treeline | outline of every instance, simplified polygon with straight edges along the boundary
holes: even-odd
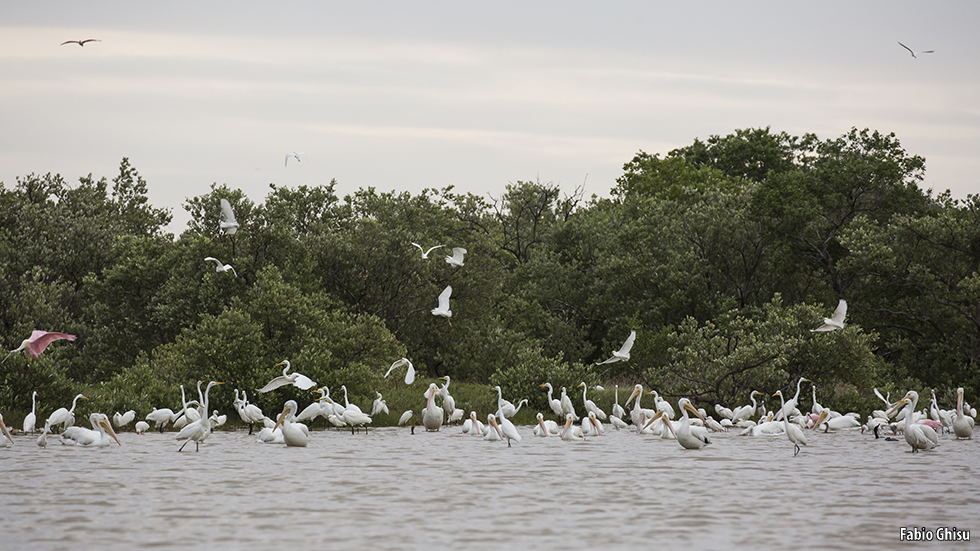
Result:
[[[632,387],[636,382],[670,397],[688,396],[700,404],[741,405],[752,389],[791,391],[800,375],[813,380],[823,405],[865,411],[877,405],[872,386],[898,395],[908,388],[933,388],[948,406],[958,385],[972,397],[980,386],[977,364],[980,347],[980,200],[974,195],[963,201],[922,190],[925,159],[905,152],[894,135],[856,129],[834,140],[774,133],[766,127],[697,141],[662,157],[641,152],[628,162],[608,198],[563,193],[553,183],[516,182],[498,197],[456,193],[452,188],[411,193],[380,193],[370,187],[340,199],[331,184],[293,189],[272,185],[262,204],[223,184],[185,201],[192,220],[178,238],[164,233],[172,215],[148,204],[146,183],[125,158],[112,182],[85,177],[72,186],[59,175],[28,175],[0,189],[0,330],[9,351],[36,329],[74,333],[79,340],[51,345],[38,363],[12,357],[0,367],[0,409],[11,420],[27,413],[33,389],[49,404],[67,405],[77,392],[85,392],[101,412],[174,406],[177,385],[193,386],[200,378],[226,381],[226,388],[256,389],[279,373],[274,364],[288,358],[296,369],[335,391],[345,384],[353,402],[370,403],[389,363],[406,355],[426,378],[449,374],[454,381],[502,385],[506,396],[530,398],[530,407],[547,410],[541,382],[572,388],[583,382]],[[849,304],[845,331],[810,333],[841,299]],[[630,361],[595,366],[621,345],[632,329],[638,332]],[[309,402],[309,395],[290,388],[269,397],[249,396],[269,412],[289,397]],[[232,236],[220,230],[220,198],[229,200],[242,227]],[[451,320],[431,315],[439,293],[452,284]],[[456,268],[443,261],[452,246],[468,249],[464,267]],[[209,255],[234,266],[237,275],[216,272]],[[412,241],[424,246],[445,245],[424,261]],[[233,414],[230,397],[217,408]]]

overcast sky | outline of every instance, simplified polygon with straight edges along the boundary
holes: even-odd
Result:
[[[210,183],[227,183],[261,204],[273,183],[288,186],[325,184],[336,177],[340,196],[365,187],[413,192],[452,185],[459,191],[499,195],[510,181],[529,180],[558,183],[567,193],[585,182],[586,194],[607,195],[623,167],[639,150],[657,153],[750,126],[834,139],[854,127],[895,133],[907,151],[927,158],[925,187],[962,197],[980,191],[980,2],[974,2],[573,2],[371,2],[6,2],[0,3],[0,180],[11,189],[20,175],[59,173],[72,183],[85,174],[112,179],[126,156],[148,183],[151,203],[173,210],[175,233],[188,221],[181,205],[185,198],[208,193]],[[284,164],[287,152],[305,152],[305,162]],[[898,41],[918,50],[936,50],[913,59]],[[61,41],[99,38],[83,47]]]

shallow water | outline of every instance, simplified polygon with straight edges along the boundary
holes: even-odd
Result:
[[[470,549],[673,549],[690,544],[699,549],[770,549],[780,546],[814,549],[880,549],[900,545],[900,527],[971,529],[971,543],[931,542],[925,548],[974,548],[980,540],[980,440],[958,441],[944,435],[937,450],[912,454],[903,440],[888,442],[855,432],[828,434],[808,432],[810,444],[794,459],[792,445],[784,436],[751,438],[729,433],[713,435],[713,444],[700,451],[684,450],[674,441],[607,428],[607,434],[581,443],[534,437],[530,426],[518,428],[524,437],[521,443],[488,442],[450,426],[435,434],[406,429],[373,429],[366,433],[316,430],[307,449],[261,444],[244,431],[215,432],[196,453],[190,444],[179,454],[175,433],[121,434],[122,447],[83,449],[60,445],[54,437],[43,450],[28,436],[15,436],[16,446],[1,449],[0,546],[3,550],[242,549],[414,549],[427,548]]]

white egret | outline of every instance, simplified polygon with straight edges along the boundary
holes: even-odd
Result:
[[[445,381],[444,385],[440,388],[439,393],[442,398],[442,407],[446,415],[446,419],[451,420],[455,412],[455,400],[449,393],[448,388],[451,380],[449,375],[438,378]]]
[[[439,431],[444,419],[444,412],[441,407],[437,408],[434,402],[435,396],[438,391],[438,387],[435,383],[431,383],[426,393],[427,401],[427,405],[423,413],[422,420],[426,431]]]
[[[431,247],[427,250],[417,243],[413,242],[411,244],[418,248],[421,252],[421,258],[424,260],[428,260],[428,256],[433,250],[444,247],[444,245],[438,245]]]
[[[452,286],[447,286],[439,296],[438,299],[438,306],[430,311],[434,315],[444,317],[448,319],[452,317],[452,313],[449,302],[452,292]]]
[[[811,413],[819,415],[823,411],[824,407],[818,403],[816,396],[816,386],[811,381],[812,393],[812,402]]]
[[[553,386],[549,383],[545,383],[538,386],[547,388],[547,399],[549,406],[554,413],[560,418],[564,418],[561,401],[557,399],[553,398]]]
[[[619,404],[618,399],[618,385],[615,385],[614,399],[614,403],[612,407],[612,415],[619,418],[621,420],[625,418],[625,411],[623,407]]]
[[[32,398],[32,408],[30,412],[25,416],[23,423],[23,432],[32,434],[35,432],[36,416],[36,401],[37,391],[33,391]]]
[[[587,386],[585,382],[581,382],[579,386],[583,389],[583,401],[585,409],[587,413],[594,413],[597,418],[603,420],[607,419],[606,413],[596,406],[594,402],[587,399]]]
[[[282,427],[283,443],[288,447],[306,447],[309,441],[308,428],[301,423],[297,423],[293,422],[298,406],[294,400],[288,400],[285,404],[282,412],[277,421],[276,428]]]
[[[78,399],[83,399],[88,400],[88,398],[81,394],[77,394],[73,401],[71,408],[67,409],[63,407],[56,410],[48,417],[45,423],[46,427],[52,428],[60,424],[63,430],[74,424],[74,412]]]
[[[931,428],[921,424],[916,423],[914,419],[914,412],[918,399],[918,392],[910,390],[905,396],[894,405],[889,412],[898,411],[902,406],[907,404],[906,411],[905,425],[903,431],[906,442],[911,446],[912,452],[916,452],[921,449],[932,449],[936,444],[935,431]],[[934,434],[927,434],[930,432]]]
[[[465,248],[457,247],[452,248],[453,255],[445,257],[445,261],[450,264],[456,267],[462,267],[464,264],[464,255],[467,254],[467,250]]]
[[[750,394],[751,405],[746,405],[732,410],[733,414],[732,419],[733,422],[737,423],[742,420],[747,420],[756,412],[757,404],[754,396],[762,393],[753,389]]]
[[[117,427],[123,427],[127,425],[132,422],[135,418],[136,412],[133,410],[129,410],[122,414],[116,412],[113,416],[113,424]]]
[[[561,394],[560,401],[562,412],[562,417],[565,417],[570,414],[572,415],[574,420],[577,421],[579,418],[576,413],[573,405],[570,398],[567,396],[566,387],[562,386],[561,389]]]
[[[415,379],[415,370],[412,362],[408,359],[404,357],[392,363],[385,375],[385,379],[394,369],[404,366],[407,366],[407,371],[405,379],[405,383],[409,385],[413,383]]]
[[[61,436],[61,443],[83,447],[108,447],[111,443],[109,435],[121,446],[120,442],[110,423],[108,416],[101,413],[91,413],[90,419],[93,429],[89,429],[75,426],[67,428]]]
[[[201,410],[198,415],[196,420],[183,427],[176,436],[176,440],[186,440],[177,451],[181,451],[188,442],[194,441],[196,451],[199,451],[199,444],[205,440],[211,433],[211,423],[210,418],[206,417],[206,413],[209,407],[209,393],[212,387],[217,385],[224,384],[223,382],[210,381],[207,386],[203,396],[203,403],[200,404]],[[198,386],[199,387],[201,381],[199,381]]]
[[[492,388],[498,392],[497,413],[508,418],[512,417],[518,409],[509,401],[502,399],[502,392],[499,385]]]
[[[844,326],[844,321],[847,310],[847,304],[844,299],[840,299],[837,307],[833,313],[831,318],[824,318],[824,323],[816,329],[810,330],[812,332],[827,332],[837,330],[843,330]]]
[[[309,420],[312,421],[317,417],[322,415],[324,409],[323,407],[326,396],[326,391],[324,386],[312,392],[320,392],[320,398],[317,400],[311,403],[299,414],[295,418],[295,422],[300,422]]]
[[[511,421],[504,416],[501,415],[499,421],[499,429],[503,437],[507,439],[508,447],[511,447],[511,442],[512,440],[520,442],[522,438],[515,426]]]
[[[810,380],[802,377],[800,377],[797,384],[796,394],[782,406],[776,418],[779,420],[781,415],[787,417],[791,415],[797,407],[801,388],[801,384],[805,381],[810,382]]]
[[[371,416],[375,416],[382,413],[387,414],[390,412],[383,397],[381,393],[376,391],[377,396],[372,405]]]
[[[788,416],[784,416],[783,419],[784,427],[783,427],[788,439],[794,444],[794,458],[800,451],[800,445],[807,445],[806,437],[803,431],[798,425],[789,423]],[[781,401],[781,410],[785,409],[785,402],[781,390],[777,390],[772,396],[779,396]]]
[[[288,159],[293,158],[298,162],[302,162],[302,158],[306,158],[306,154],[303,152],[294,152],[285,154],[284,166],[288,166]]]
[[[137,434],[142,434],[151,428],[147,422],[141,420],[136,423],[134,428]]]
[[[282,372],[282,376],[275,378],[257,391],[264,394],[265,393],[285,385],[292,385],[304,390],[308,390],[315,386],[315,382],[308,377],[297,372],[286,375],[291,368],[289,360],[284,360],[275,366],[285,365]]]
[[[355,426],[359,425],[363,426],[372,422],[372,418],[366,414],[365,415],[358,406],[349,402],[347,390],[345,384],[340,387],[344,391],[345,401],[345,407],[343,415],[341,416],[344,422],[351,426],[352,435],[355,430]]]
[[[965,415],[963,411],[963,403],[964,389],[961,387],[957,389],[957,396],[956,417],[952,424],[954,434],[958,438],[963,438],[972,439],[974,424],[973,418]]]
[[[205,257],[204,260],[210,262],[215,262],[216,265],[215,272],[220,273],[226,273],[230,272],[237,278],[237,272],[232,265],[228,264],[223,264],[219,259],[212,257]]]
[[[406,410],[400,417],[398,423],[398,425],[404,425],[411,419],[413,415],[413,411],[411,410]]]
[[[656,390],[652,390],[647,394],[652,394],[654,397],[655,409],[658,411],[662,411],[668,419],[673,419],[676,415],[671,405],[667,401],[662,398]]]
[[[636,335],[636,331],[632,330],[630,334],[622,346],[618,351],[614,351],[612,357],[602,362],[599,362],[597,365],[612,363],[620,361],[628,361],[630,358],[630,351],[634,343]]]
[[[220,227],[226,234],[231,235],[236,233],[240,226],[235,217],[235,215],[227,199],[222,198],[220,201],[220,205],[222,213],[222,220],[220,223]]]

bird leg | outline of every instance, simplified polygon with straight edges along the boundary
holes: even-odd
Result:
[[[181,452],[184,447],[190,440],[186,440],[183,445],[178,449],[178,452]]]
[[[795,448],[794,457],[797,456],[801,449],[798,444],[794,444]]]

